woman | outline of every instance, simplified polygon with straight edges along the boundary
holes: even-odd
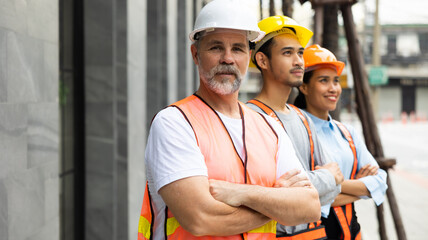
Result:
[[[325,225],[328,239],[361,239],[360,229],[355,212],[353,203],[362,198],[372,198],[378,206],[384,201],[384,196],[387,188],[385,171],[379,168],[378,164],[370,153],[362,140],[351,126],[347,126],[330,118],[329,111],[335,110],[338,101],[342,90],[339,81],[339,77],[344,67],[344,63],[336,60],[335,56],[328,50],[317,45],[313,45],[305,49],[303,56],[305,61],[305,72],[302,86],[299,89],[299,94],[295,101],[296,106],[305,110],[313,121],[320,140],[324,144],[327,151],[338,164],[345,178],[341,192],[332,204],[328,218],[322,218],[323,224]]]

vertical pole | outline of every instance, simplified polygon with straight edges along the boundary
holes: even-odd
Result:
[[[398,209],[398,205],[392,188],[392,184],[390,180],[389,176],[387,176],[387,184],[389,187],[386,193],[390,207],[393,219],[394,219],[394,223],[398,239],[401,240],[407,240],[407,239],[404,227],[400,213]]]
[[[274,0],[270,0],[269,3],[269,16],[273,16],[276,15],[275,2]]]
[[[373,116],[373,112],[369,90],[367,75],[364,69],[364,63],[355,26],[353,20],[351,5],[345,4],[341,5],[341,9],[344,21],[345,31],[348,44],[348,50],[349,58],[354,79],[354,84],[356,93],[357,109],[358,114],[361,120],[364,135],[367,147],[374,157],[382,157],[384,156],[382,147],[378,133],[378,130]]]
[[[379,230],[380,239],[383,240],[387,240],[388,238],[387,236],[385,223],[384,210],[383,204],[380,204],[382,205],[376,207],[378,220]]]
[[[379,0],[376,0],[375,12],[374,17],[373,35],[372,60],[372,65],[376,67],[381,65],[381,57],[379,51],[380,26],[379,21]],[[373,104],[374,112],[376,115],[375,118],[378,118],[380,114],[376,114],[379,110],[379,95],[380,90],[378,86],[372,86],[372,92]]]
[[[318,4],[314,6],[315,13],[314,28],[315,33],[314,34],[314,44],[318,44],[322,46],[323,42],[322,41],[323,29],[324,11],[323,5],[319,4]]]
[[[380,66],[381,64],[381,60],[379,50],[379,43],[380,33],[379,14],[379,0],[376,0],[375,13],[375,17],[374,15],[375,20],[373,30],[373,45],[372,60],[372,64],[375,66]]]
[[[380,140],[375,120],[373,114],[373,110],[369,93],[369,88],[367,76],[364,70],[364,63],[360,48],[355,26],[353,21],[353,17],[350,4],[341,5],[341,9],[344,21],[345,31],[348,43],[349,57],[354,78],[355,92],[356,90],[357,111],[360,118],[366,143],[369,150],[375,158],[383,158],[384,156],[383,149]],[[392,211],[398,237],[401,240],[405,240],[406,236],[398,208],[389,178],[387,178],[387,183],[389,187],[387,190],[387,196],[390,203],[391,213]],[[387,239],[387,237],[381,230],[380,234],[384,234],[380,236],[382,240]]]

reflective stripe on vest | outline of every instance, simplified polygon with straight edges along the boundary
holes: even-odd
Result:
[[[299,232],[298,234],[287,236],[281,237],[277,237],[278,240],[317,240],[326,239],[326,234],[324,226],[320,226],[314,229],[307,229],[302,232]]]
[[[351,240],[351,234],[349,226],[351,224],[347,220],[346,214],[343,211],[342,207],[334,207],[334,211],[336,215],[340,225],[342,229],[343,236],[342,237],[343,240]],[[351,204],[346,204],[349,205]]]
[[[315,170],[314,149],[314,144],[311,129],[310,129],[308,121],[299,108],[291,104],[288,105],[294,109],[304,125],[307,131],[308,135],[308,140],[309,138],[311,152],[310,153],[311,157],[310,164],[310,169],[311,171]],[[263,112],[272,117],[279,123],[283,126],[284,130],[286,128],[274,110],[264,103],[256,99],[252,99],[247,102],[253,104],[260,108]]]
[[[253,111],[244,104],[239,103],[243,115],[244,121],[243,132],[245,136],[244,146],[249,150],[246,155],[245,160],[242,160],[236,150],[231,137],[220,118],[214,110],[199,97],[193,95],[171,105],[170,107],[176,107],[183,115],[193,129],[198,146],[203,154],[208,171],[208,178],[227,181],[235,183],[246,183],[272,187],[276,180],[276,161],[278,149],[278,138],[275,132],[263,115]],[[215,240],[219,239],[236,240],[249,239],[274,240],[276,237],[276,221],[271,221],[263,226],[243,234],[224,237],[213,237],[209,236],[199,237],[195,237],[181,227],[179,223],[167,208],[165,225],[166,233],[168,239],[178,239],[183,240],[192,239]],[[147,209],[147,204],[143,204],[143,209]]]
[[[268,115],[273,118],[285,128],[282,122],[277,115],[276,112],[267,105],[260,101],[256,99],[252,99],[247,102],[250,103],[251,103],[257,106]]]
[[[314,144],[311,129],[310,129],[308,121],[299,108],[291,104],[289,104],[296,112],[302,121],[305,126],[308,133],[309,140],[310,144],[311,152],[311,163],[310,168],[311,166],[311,171],[315,170],[314,150]]]
[[[144,196],[143,203],[142,207],[139,221],[138,234],[138,240],[145,240],[152,239],[151,237],[153,233],[152,230],[153,216],[153,212],[148,186],[148,182],[146,182],[146,186]]]
[[[361,239],[361,235],[360,232],[356,233],[356,236],[353,238],[351,231],[351,224],[353,216],[353,212],[354,204],[350,203],[343,206],[337,207],[333,207],[335,214],[340,225],[342,229],[343,234],[342,239],[346,240],[357,239]],[[357,171],[358,166],[358,162],[355,144],[351,135],[347,128],[341,123],[335,120],[333,120],[338,127],[342,134],[348,142],[352,151],[354,159],[353,166],[350,177],[350,179],[354,179]]]
[[[284,237],[280,237],[280,239],[324,239],[326,236],[325,228],[322,226],[316,230],[315,228],[321,225],[321,219],[317,222],[313,222],[308,224],[308,229],[306,229]],[[289,104],[296,112],[299,117],[304,125],[307,131],[310,144],[310,155],[311,157],[309,167],[311,171],[315,170],[314,149],[314,144],[311,130],[309,126],[309,122],[308,121],[299,108],[291,104]],[[263,112],[272,117],[285,129],[284,125],[274,110],[264,103],[256,99],[252,99],[247,102],[255,105],[260,108]],[[302,236],[302,238],[299,237]]]
[[[351,173],[350,179],[354,179],[357,169],[358,165],[358,161],[357,157],[356,148],[352,137],[350,133],[346,127],[341,123],[335,120],[332,121],[334,121],[345,138],[349,143],[351,149],[353,154],[354,159],[353,166]]]
[[[272,234],[276,234],[276,221],[271,221],[266,224],[258,228],[252,230],[247,233],[267,234],[265,233]],[[167,228],[166,226],[167,232],[167,236],[169,236],[176,232],[180,225],[176,218],[172,216],[172,213],[167,219]],[[245,239],[270,239],[268,238],[260,238],[259,238],[258,234],[256,238],[250,236],[246,236]],[[243,239],[239,236],[235,236],[235,238],[239,239]],[[167,213],[170,214],[170,212]]]

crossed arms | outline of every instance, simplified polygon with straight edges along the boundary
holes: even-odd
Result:
[[[299,170],[292,170],[278,179],[275,187],[264,187],[256,185],[238,184],[223,181],[211,180],[204,176],[197,176],[185,178],[171,183],[161,188],[159,192],[166,204],[183,228],[196,236],[212,235],[217,236],[225,236],[243,233],[261,226],[273,219],[284,225],[289,225],[293,226],[298,224],[316,221],[320,218],[320,205],[317,192],[305,175],[299,175]]]
[[[344,180],[342,184],[342,192],[337,196],[335,200],[332,204],[332,207],[341,206],[354,202],[360,199],[360,196],[370,196],[370,193],[364,183],[358,179],[363,177],[377,175],[379,167],[375,165],[366,164],[366,165],[362,167],[356,175],[354,179]]]

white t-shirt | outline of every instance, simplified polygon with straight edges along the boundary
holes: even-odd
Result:
[[[161,197],[158,193],[159,189],[168,184],[177,180],[193,176],[208,176],[208,172],[204,158],[197,144],[194,132],[180,111],[174,107],[169,107],[159,112],[152,123],[145,152],[145,160],[150,192],[152,198],[155,217],[154,228],[155,226],[154,239],[160,239],[164,236],[163,232],[164,214],[165,204]],[[300,169],[302,174],[306,174],[300,162],[297,157],[291,141],[289,137],[278,123],[272,118],[265,116],[276,132],[278,136],[279,145],[277,157],[277,176],[279,177],[288,171],[295,169]],[[242,123],[241,119],[230,118],[218,112],[232,138],[239,155],[244,159],[244,154],[242,138]]]

